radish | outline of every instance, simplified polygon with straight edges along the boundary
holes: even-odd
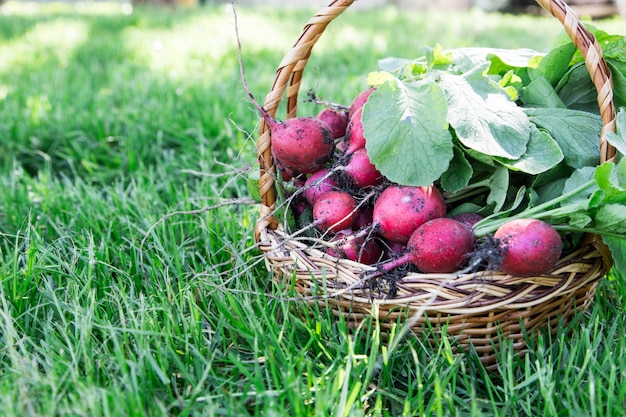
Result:
[[[349,108],[348,117],[351,119],[353,115],[358,109],[362,108],[369,98],[371,94],[375,89],[375,87],[371,87],[367,89],[360,92],[353,100]]]
[[[329,248],[326,252],[334,257],[348,259],[369,265],[374,264],[380,261],[384,252],[381,247],[375,239],[355,238],[349,238],[354,232],[350,229],[338,232],[333,240],[336,242],[336,246]]]
[[[357,188],[363,188],[378,185],[382,183],[384,179],[382,175],[371,162],[364,147],[347,156],[348,160],[343,169],[353,185]]]
[[[349,122],[346,128],[345,135],[345,147],[346,145],[345,153],[349,154],[354,152],[365,147],[366,140],[364,136],[364,133],[362,121],[362,108],[358,108],[351,117]]]
[[[505,223],[494,233],[494,237],[498,243],[502,256],[499,268],[502,272],[516,276],[530,276],[548,273],[554,266],[561,256],[563,245],[561,238],[557,231],[549,224],[537,219],[515,219]]]
[[[474,247],[475,239],[474,235],[466,225],[456,220],[448,218],[436,218],[425,223],[417,229],[411,236],[408,243],[409,260],[421,271],[427,273],[448,273],[458,270],[467,260]]]
[[[292,118],[280,123],[272,118],[258,105],[259,110],[268,124],[270,129],[273,156],[279,162],[281,166],[295,173],[311,173],[320,169],[331,159],[335,146],[332,131],[326,123],[319,119],[307,117]]]
[[[320,111],[316,117],[322,121],[326,122],[331,129],[333,133],[333,137],[336,139],[343,137],[346,133],[346,129],[349,121],[347,112],[329,107],[324,109]]]
[[[314,205],[317,200],[324,194],[330,191],[335,190],[338,188],[336,183],[330,174],[330,169],[322,169],[310,175],[305,182],[303,187],[304,189],[304,195],[309,204]]]
[[[385,250],[388,258],[393,258],[398,257],[405,253],[406,251],[407,245],[402,243],[394,242],[386,242],[386,245]]]
[[[349,193],[342,191],[329,191],[322,196],[313,206],[313,224],[321,230],[335,232],[346,229],[350,229],[358,215],[357,205],[356,201]]]
[[[420,271],[426,273],[450,273],[459,269],[468,260],[468,255],[472,252],[475,241],[475,237],[468,227],[454,219],[441,217],[425,222],[413,232],[409,240],[405,251],[403,255],[380,266],[379,270],[371,277],[377,276],[409,263],[413,264]]]
[[[257,102],[248,86],[245,78],[241,52],[241,44],[237,34],[240,76],[245,90],[251,101],[267,124],[269,128],[272,145],[273,157],[285,168],[296,173],[312,173],[322,168],[332,157],[335,147],[334,137],[331,127],[321,119],[313,117],[296,117],[280,122],[275,119]]]
[[[374,205],[373,222],[379,234],[386,239],[392,242],[407,243],[414,230],[429,220],[446,216],[446,205],[442,195],[434,186],[423,187],[392,185],[386,188],[377,199]]]
[[[359,212],[354,224],[355,229],[369,228],[373,222],[373,205],[365,205],[359,208]]]
[[[458,221],[459,221],[467,226],[471,229],[473,228],[474,224],[483,219],[483,216],[480,215],[476,213],[467,212],[469,213],[464,213],[453,216],[452,218]]]

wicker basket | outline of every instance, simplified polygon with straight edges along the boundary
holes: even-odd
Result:
[[[373,271],[374,267],[347,260],[334,258],[303,240],[289,238],[275,214],[277,191],[275,186],[276,170],[271,153],[271,140],[268,126],[262,121],[257,147],[261,174],[259,183],[262,200],[260,216],[256,228],[256,241],[276,279],[287,281],[304,300],[332,309],[333,314],[345,317],[346,322],[356,326],[365,318],[375,315],[383,328],[389,328],[399,319],[411,318],[411,330],[419,335],[427,323],[436,329],[443,325],[447,335],[453,337],[456,348],[465,351],[475,350],[483,364],[492,369],[497,366],[497,354],[502,338],[509,339],[516,353],[523,354],[526,349],[526,333],[560,320],[567,321],[577,312],[587,308],[595,293],[597,282],[611,269],[612,261],[607,248],[594,236],[588,236],[579,248],[561,259],[550,274],[532,277],[516,277],[493,271],[484,274],[435,274],[407,273],[397,285],[395,294],[391,296],[383,290],[375,295],[361,281],[364,271]],[[275,118],[280,101],[286,96],[286,119],[296,115],[300,81],[314,45],[329,24],[352,4],[354,0],[334,0],[310,19],[296,43],[286,54],[277,70],[276,78],[263,106]],[[601,162],[615,158],[615,150],[604,141],[604,134],[615,130],[615,114],[611,76],[596,39],[585,28],[569,7],[560,0],[536,0],[539,4],[560,21],[585,58],[587,69],[598,91],[598,103],[604,126],[600,136]]]

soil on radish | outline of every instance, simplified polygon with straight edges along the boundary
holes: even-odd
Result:
[[[475,247],[475,250],[468,254],[468,266],[465,270],[470,273],[474,273],[480,270],[493,271],[499,269],[502,264],[506,250],[506,246],[502,245],[501,239],[494,238],[492,235],[487,235],[478,242]]]
[[[371,299],[384,297],[385,298],[393,298],[397,295],[398,287],[398,283],[402,282],[403,278],[408,274],[413,272],[417,272],[416,268],[411,264],[406,264],[385,273],[381,275],[372,276],[368,278],[367,275],[371,275],[371,272],[363,274],[363,278],[367,280],[366,283],[369,297]]]

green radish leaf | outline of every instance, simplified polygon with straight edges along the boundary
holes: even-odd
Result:
[[[623,239],[611,236],[602,236],[603,242],[609,247],[614,264],[615,269],[620,272],[622,276],[626,276],[626,239]]]
[[[540,187],[534,188],[538,196],[535,204],[541,204],[547,201],[552,200],[562,195],[565,185],[567,178],[559,178],[550,183],[544,185]]]
[[[573,172],[570,177],[566,180],[561,194],[566,194],[576,189],[593,180],[595,175],[597,175],[596,168],[590,167],[583,167]],[[584,193],[580,193],[577,195],[561,202],[561,206],[564,206],[568,204],[580,202],[587,202],[589,198],[599,187],[593,187]]]
[[[624,62],[619,61],[612,59],[607,59],[607,63],[611,71],[612,75],[613,88],[614,100],[616,107],[626,107],[626,57],[624,57]]]
[[[626,233],[626,205],[613,203],[600,207],[595,216],[595,229],[616,233]]]
[[[456,192],[467,186],[473,175],[473,170],[471,165],[466,158],[462,150],[456,147],[454,149],[454,156],[450,163],[449,169],[445,171],[441,177],[441,186],[445,192]]]
[[[572,58],[577,50],[575,45],[570,40],[564,44],[551,48],[549,52],[541,59],[537,68],[529,72],[529,74],[533,79],[544,78],[552,85],[557,85],[558,81],[566,74],[569,68]]]
[[[478,67],[471,72],[463,75],[457,75],[446,73],[440,73],[440,84],[447,96],[449,109],[448,114],[448,121],[454,129],[459,141],[465,146],[476,150],[484,154],[513,159],[517,159],[525,153],[527,144],[530,138],[531,124],[524,112],[513,102],[509,98],[505,91],[496,83],[483,76],[484,67]]]
[[[445,95],[439,86],[430,80],[408,83],[395,79],[381,85],[372,93],[363,109],[363,126],[366,140],[366,148],[371,161],[382,174],[392,181],[402,185],[427,186],[433,183],[446,171],[453,156],[453,144],[446,120],[447,108]]]
[[[461,214],[468,213],[476,213],[484,207],[473,203],[467,202],[468,203],[463,203],[455,206],[448,212],[448,216],[451,217]]]
[[[509,172],[507,168],[503,166],[498,166],[493,173],[489,183],[490,194],[487,197],[487,204],[495,203],[493,211],[496,212],[501,210],[506,200],[509,187]]]
[[[569,216],[568,224],[573,227],[579,228],[583,228],[588,226],[592,224],[592,218],[588,215],[584,213],[573,213],[573,214]]]
[[[261,203],[262,201],[260,194],[259,182],[260,176],[260,169],[253,169],[248,172],[247,181],[247,187],[249,195],[252,199],[258,203]]]
[[[535,67],[539,61],[543,54],[534,50],[522,48],[513,50],[501,49],[485,49],[483,53],[490,62],[488,73],[491,74],[503,74],[511,70],[516,71],[522,68]]]
[[[533,175],[548,171],[563,160],[563,154],[558,144],[548,133],[541,131],[537,128],[533,127],[531,130],[531,136],[527,148],[526,153],[516,160],[509,160],[502,158],[495,158],[508,168],[517,171],[521,171]]]
[[[521,78],[511,70],[502,76],[498,83],[504,90],[509,96],[511,100],[516,101],[519,99],[519,90],[523,87],[523,83]]]
[[[408,59],[395,57],[386,57],[378,61],[378,67],[383,71],[393,73],[398,71],[406,65],[410,65],[413,61]]]
[[[526,107],[564,108],[566,107],[554,88],[545,77],[538,77],[522,88],[520,95],[521,100]]]
[[[626,155],[626,109],[622,108],[618,112],[616,116],[616,132],[611,132],[607,133],[606,137],[607,141],[619,151],[622,155]]]
[[[611,162],[607,162],[599,166],[596,170],[595,177],[597,185],[603,193],[603,204],[615,203],[626,204],[626,159],[622,159],[617,165]]]
[[[546,108],[528,108],[523,110],[528,116],[530,121],[540,128],[548,131],[560,147],[563,153],[565,163],[573,168],[580,168],[586,166],[597,166],[600,159],[599,137],[603,124],[601,118],[597,115],[586,112],[568,109]]]
[[[453,64],[453,57],[451,53],[444,51],[441,45],[438,44],[433,47],[428,47],[424,48],[425,52],[425,56],[428,62],[429,68],[440,68],[445,69],[449,66]]]
[[[594,86],[587,69],[584,63],[580,63],[572,66],[568,72],[559,82],[555,88],[564,103],[568,108],[585,111],[598,114],[597,92]]]

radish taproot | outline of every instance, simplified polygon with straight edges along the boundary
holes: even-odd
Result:
[[[442,195],[436,187],[432,186],[425,187],[392,185],[386,188],[379,196],[374,204],[373,223],[380,235],[391,242],[406,243],[415,230],[428,220],[445,216],[447,211],[446,204]]]
[[[358,215],[357,204],[356,200],[349,193],[342,191],[329,191],[322,196],[313,206],[313,221],[315,226],[319,229],[323,231],[337,232],[341,230],[352,228],[354,222]]]
[[[537,219],[524,218],[511,220],[505,223],[494,233],[494,237],[498,243],[501,251],[501,263],[498,268],[505,273],[517,276],[530,276],[548,273],[560,258],[563,247],[562,239],[556,230],[549,224]]]

